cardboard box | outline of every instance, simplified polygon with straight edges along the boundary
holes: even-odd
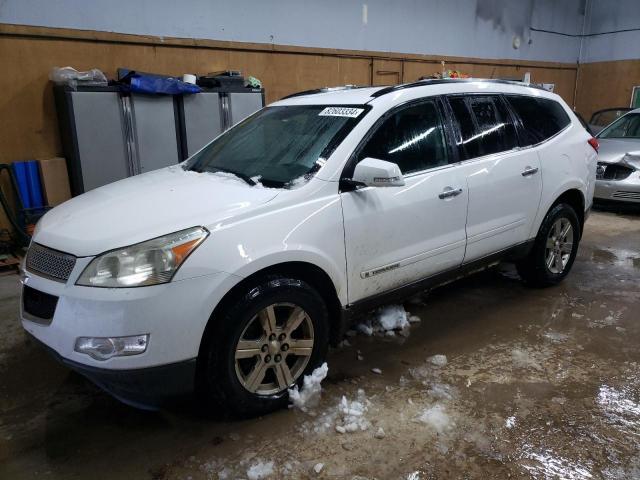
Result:
[[[71,198],[67,168],[65,159],[60,157],[50,158],[52,159],[39,160],[42,188],[46,204],[53,207]]]

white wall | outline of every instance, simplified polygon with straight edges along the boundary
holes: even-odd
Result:
[[[499,58],[567,62],[576,62],[579,50],[579,39],[529,31],[530,26],[576,34],[582,33],[584,0],[368,0],[361,1],[343,0],[31,0],[0,0],[0,23],[8,23],[54,27],[60,27],[173,37],[183,37],[320,47],[489,58]],[[519,50],[512,47],[514,35],[521,38]]]
[[[640,28],[640,0],[590,0],[588,21],[588,33],[591,34],[612,31]],[[640,59],[640,29],[636,31],[585,37],[583,48],[582,62],[586,63],[590,62],[635,59]]]

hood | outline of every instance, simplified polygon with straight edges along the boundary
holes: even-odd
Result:
[[[608,163],[616,163],[622,160],[626,153],[630,153],[634,156],[640,156],[640,139],[624,138],[616,139],[598,138],[599,146],[598,161]]]
[[[234,176],[220,173],[199,173],[183,170],[179,165],[136,176],[101,187],[74,198],[52,209],[39,222],[34,235],[34,241],[48,247],[79,256],[92,256],[109,250],[126,246],[194,226],[208,226],[229,217],[244,213],[275,198],[280,190],[251,186]]]

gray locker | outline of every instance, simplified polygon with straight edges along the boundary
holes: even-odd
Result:
[[[229,93],[230,115],[230,126],[233,126],[263,107],[264,105],[262,92],[248,93]]]
[[[185,137],[187,156],[191,156],[223,131],[223,124],[221,116],[221,95],[217,92],[203,92],[198,94],[185,96],[183,98]]]
[[[99,92],[93,91],[75,91],[70,93],[71,113],[74,119],[77,155],[82,159],[81,167],[76,172],[74,190],[87,191],[112,182],[128,177],[130,173],[125,141],[122,111],[119,93],[114,91]]]
[[[178,140],[176,134],[176,117],[173,96],[167,96],[131,94],[131,106],[132,124],[137,147],[137,170],[133,173],[142,173],[179,163],[180,159],[178,147]]]

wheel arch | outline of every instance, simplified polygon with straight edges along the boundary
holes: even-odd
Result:
[[[585,199],[581,190],[574,188],[572,188],[565,191],[560,195],[557,198],[549,208],[547,212],[560,203],[566,203],[572,207],[578,217],[580,229],[579,236],[581,237],[584,229],[585,217]]]
[[[289,277],[301,280],[315,288],[325,301],[328,311],[330,327],[329,337],[332,344],[336,343],[342,336],[344,329],[344,322],[342,312],[342,306],[334,284],[328,273],[315,264],[303,261],[289,261],[268,266],[257,271],[242,279],[227,291],[214,308],[207,322],[201,339],[198,357],[200,359],[207,346],[207,341],[216,325],[216,319],[220,317],[222,312],[241,297],[256,280],[269,276],[277,275]]]

